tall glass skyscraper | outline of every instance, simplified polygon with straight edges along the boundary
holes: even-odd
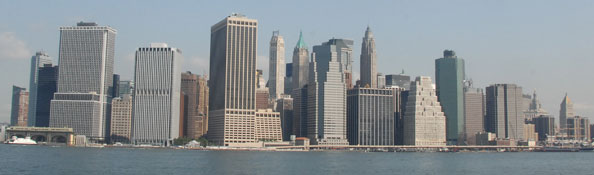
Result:
[[[258,21],[254,19],[250,19],[240,14],[232,14],[211,27],[210,74],[209,87],[210,91],[209,100],[209,125],[208,134],[209,140],[218,145],[233,146],[239,146],[253,144],[257,142],[255,135],[256,101],[256,70]]]
[[[441,104],[447,120],[447,128],[446,126],[448,144],[455,145],[464,138],[464,94],[463,87],[465,75],[464,60],[456,56],[454,51],[449,50],[445,50],[443,57],[435,60],[436,86],[438,99]]]
[[[50,64],[45,64],[44,67],[39,68],[38,74],[36,100],[36,105],[35,109],[36,111],[35,122],[34,127],[49,127],[50,113],[50,109],[51,101],[54,97],[54,93],[57,91],[58,71],[58,66],[53,66]]]
[[[60,27],[60,33],[59,56],[59,72],[58,89],[51,103],[50,127],[66,127],[73,128],[76,135],[84,135],[92,141],[102,142],[109,132],[105,122],[109,119],[109,111],[113,85],[112,86],[114,55],[114,50],[116,30],[108,26],[99,26],[93,22],[79,22],[76,26]]]
[[[44,52],[43,51],[39,51],[31,58],[31,62],[29,88],[30,93],[29,94],[29,101],[28,122],[28,126],[36,126],[36,118],[37,114],[36,113],[38,88],[39,76],[39,70],[47,64],[51,65],[52,61],[51,57]]]

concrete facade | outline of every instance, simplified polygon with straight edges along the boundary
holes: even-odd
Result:
[[[125,95],[124,96],[115,98],[112,100],[112,104],[110,130],[110,139],[111,143],[119,142],[124,143],[130,143],[131,138],[132,118],[132,95]]]
[[[442,112],[440,103],[437,99],[436,91],[433,85],[430,77],[420,76],[415,79],[415,82],[411,84],[411,89],[409,93],[403,124],[404,135],[403,142],[404,145],[431,146],[446,146],[446,120],[443,112]]]
[[[285,65],[285,49],[284,45],[285,45],[283,37],[279,33],[279,31],[274,31],[270,42],[269,55],[269,81],[270,99],[274,101],[281,96],[280,95],[284,93]]]
[[[503,139],[524,140],[524,110],[523,103],[522,88],[514,84],[494,84],[496,85],[491,85],[486,88],[486,115],[485,128],[487,132],[492,132],[496,134],[498,138]]]
[[[573,105],[573,103],[566,93],[560,105],[560,109],[559,120],[560,126],[559,126],[561,133],[566,133],[567,129],[566,123],[568,118],[571,118],[575,116]]]
[[[362,42],[360,61],[360,71],[361,73],[360,78],[361,84],[360,82],[361,87],[365,87],[378,88],[377,83],[377,58],[375,44],[375,39],[371,30],[369,26],[368,26],[365,32],[365,36],[363,37]]]
[[[24,127],[28,126],[27,121],[28,123],[28,118],[29,112],[28,114],[29,100],[29,92],[25,90],[27,89],[16,86],[13,86],[12,93],[11,115],[10,121],[11,126],[19,126]]]
[[[476,145],[476,139],[475,137],[478,132],[485,131],[484,125],[485,109],[485,96],[483,90],[470,87],[465,87],[464,98],[464,130],[463,132],[465,137],[463,138],[465,139],[463,143],[467,145]]]

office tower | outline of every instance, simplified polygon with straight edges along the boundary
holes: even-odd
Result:
[[[573,104],[569,97],[568,97],[566,93],[565,96],[563,99],[561,104],[560,105],[560,113],[559,117],[560,121],[560,128],[561,133],[566,133],[565,131],[567,130],[566,123],[568,118],[574,117],[574,111]]]
[[[120,92],[119,94],[119,89],[120,75],[118,74],[113,74],[112,83],[113,84],[112,91],[112,96],[113,98],[117,97],[121,97],[119,96]]]
[[[443,51],[443,58],[435,59],[436,86],[438,99],[443,109],[447,122],[447,138],[448,144],[456,145],[458,142],[463,140],[464,132],[464,97],[463,84],[465,76],[464,60],[456,56],[454,51],[448,50]]]
[[[486,87],[486,107],[485,128],[487,132],[491,132],[496,134],[498,138],[505,138],[517,140],[523,140],[524,134],[524,127],[523,103],[522,88],[514,84],[496,84]]]
[[[293,99],[293,131],[292,133],[298,137],[307,137],[307,103],[308,99],[307,92],[307,87],[309,76],[309,52],[306,43],[304,42],[302,32],[300,32],[299,39],[294,49],[292,61],[292,82],[291,95]]]
[[[408,90],[410,89],[411,79],[410,81],[410,76],[404,74],[404,70],[401,74],[393,74],[387,75],[385,76],[386,82],[386,86],[389,87],[393,86],[397,86],[406,90]]]
[[[414,83],[411,83],[411,89],[406,106],[406,110],[403,123],[404,128],[403,139],[404,145],[431,146],[446,146],[446,118],[442,112],[440,103],[437,99],[436,91],[433,85],[430,77],[425,76],[421,76],[416,78]]]
[[[548,112],[542,108],[542,106],[540,102],[537,98],[537,95],[535,91],[534,92],[531,98],[531,101],[528,105],[528,111],[524,112],[525,118],[527,122],[532,121],[532,119],[542,115],[548,115]]]
[[[466,145],[476,145],[476,134],[479,132],[485,131],[484,127],[485,107],[485,97],[484,93],[482,89],[473,88],[471,84],[470,86],[465,86],[464,91],[464,122],[465,122],[463,130],[465,142]]]
[[[386,88],[386,81],[385,76],[381,73],[377,73],[376,80],[377,84],[377,88]]]
[[[25,90],[27,89],[16,86],[13,86],[12,95],[11,119],[11,121],[10,126],[21,126],[25,127],[27,126],[28,118],[29,96],[29,92]]]
[[[51,103],[50,122],[50,127],[64,127],[73,128],[75,134],[80,135],[84,135],[93,142],[102,142],[109,133],[107,128],[112,90],[112,86],[114,55],[114,50],[116,30],[107,26],[98,26],[96,23],[80,22],[76,26],[60,27],[59,63],[58,88]]]
[[[286,94],[291,95],[293,89],[292,78],[292,63],[287,63],[285,67],[285,71],[284,88],[284,92],[282,93]]]
[[[211,142],[218,145],[233,146],[239,146],[252,144],[256,142],[255,134],[256,92],[257,82],[256,78],[257,37],[258,21],[238,14],[234,14],[224,19],[211,27],[210,75],[209,86],[209,122],[208,137]]]
[[[546,141],[549,136],[555,136],[555,118],[550,115],[540,115],[540,116],[533,118],[532,123],[534,123],[536,132],[538,133],[538,141]]]
[[[364,88],[356,87],[348,91],[347,98],[347,134],[348,140],[351,145],[394,145],[394,101],[393,89]]]
[[[283,36],[279,35],[279,31],[274,31],[270,43],[270,49],[269,58],[270,56],[269,65],[269,83],[270,99],[275,101],[282,94],[284,90],[285,68],[285,56],[284,41]]]
[[[574,116],[574,117],[567,118],[566,126],[567,136],[570,139],[577,141],[590,141],[590,129],[591,131],[589,119],[578,116]]]
[[[121,97],[117,97],[112,100],[111,120],[110,129],[110,137],[111,143],[121,142],[122,143],[130,143],[131,136],[132,118],[132,99],[131,95],[127,94]]]
[[[350,40],[332,39],[330,41],[313,47],[312,60],[310,67],[308,88],[307,129],[307,135],[313,144],[324,145],[347,145],[348,141],[346,135],[346,92],[344,66],[340,61],[340,58],[345,58],[345,56],[338,56],[345,53],[335,52],[344,46],[344,42]]]
[[[282,136],[280,112],[273,112],[272,109],[267,109],[265,110],[257,110],[256,112],[254,132],[255,138],[257,141],[282,141],[283,136]]]
[[[386,88],[392,90],[392,102],[394,111],[393,116],[394,134],[394,139],[395,145],[403,145],[403,119],[405,111],[407,99],[408,99],[408,91],[403,88],[396,86],[391,86]]]
[[[208,118],[209,104],[209,94],[208,79],[206,75],[203,75],[198,77],[198,105],[197,103],[198,109],[198,114],[200,121],[198,121],[202,124],[200,132],[195,135],[197,138],[202,137],[206,135],[208,130],[208,124],[209,116]]]
[[[208,89],[206,81],[208,80],[203,76],[197,75],[190,72],[186,72],[181,74],[181,92],[183,93],[184,101],[182,114],[184,119],[182,127],[183,127],[183,132],[185,137],[197,139],[201,137],[206,134],[207,119],[208,107]]]
[[[538,134],[535,128],[535,124],[531,123],[524,123],[524,132],[523,130],[524,135],[524,137],[523,135],[524,140],[529,141],[537,141],[538,139]]]
[[[28,119],[28,126],[36,126],[37,116],[36,111],[37,113],[37,102],[38,94],[39,70],[47,64],[52,65],[52,58],[43,51],[38,51],[31,59],[30,69],[29,92],[29,96]]]
[[[266,87],[266,82],[263,77],[263,71],[261,70],[257,70],[256,73],[257,80],[256,97],[256,109],[268,109],[269,107],[270,88]]]
[[[151,43],[149,47],[141,47],[136,51],[134,80],[135,84],[133,108],[132,143],[137,144],[166,145],[170,145],[174,139],[179,137],[180,129],[180,101],[181,77],[180,66],[181,52],[179,49],[170,47],[164,43]]]
[[[276,107],[276,111],[280,113],[281,127],[282,131],[283,141],[290,141],[290,136],[294,134],[292,133],[293,129],[293,99],[289,96],[291,95],[281,95],[276,101],[277,105]]]
[[[58,73],[58,66],[53,66],[50,64],[46,64],[42,67],[38,68],[37,80],[37,84],[36,86],[37,90],[36,105],[35,110],[36,110],[34,122],[35,122],[34,127],[49,127],[50,119],[50,105],[56,91],[57,91]],[[30,118],[29,121],[33,121]]]
[[[360,70],[361,74],[360,78],[361,82],[361,86],[364,87],[377,88],[377,67],[376,69],[377,60],[375,44],[375,39],[371,31],[369,25],[365,32],[365,36],[363,37],[362,42],[360,61]]]
[[[528,94],[524,94],[522,95],[523,97],[523,111],[525,112],[530,110],[530,105],[533,100],[532,97],[532,95]]]
[[[133,94],[134,86],[134,82],[130,80],[126,80],[128,81],[120,81],[118,84],[118,89],[119,95],[117,95],[121,97],[126,94],[130,95]]]

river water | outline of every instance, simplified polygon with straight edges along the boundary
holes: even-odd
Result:
[[[164,174],[168,175],[181,174],[313,174],[354,174],[365,175],[388,174],[501,174],[505,175],[520,174],[594,174],[594,152],[562,153],[525,152],[512,153],[478,152],[454,153],[405,153],[401,152],[393,153],[347,152],[271,152],[249,151],[211,151],[189,150],[121,148],[86,148],[12,145],[0,144],[0,174],[156,174]]]

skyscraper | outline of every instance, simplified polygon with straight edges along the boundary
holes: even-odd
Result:
[[[256,73],[257,81],[256,81],[258,85],[256,89],[256,109],[262,109],[264,110],[269,108],[269,102],[270,92],[268,87],[266,87],[266,82],[263,77],[263,71],[261,70],[257,70]]]
[[[180,129],[179,125],[180,121],[180,103],[181,75],[180,66],[181,52],[179,49],[170,47],[164,43],[153,43],[148,47],[141,47],[136,51],[134,80],[135,84],[133,108],[132,143],[137,144],[166,145],[170,145],[174,139],[179,137]]]
[[[129,93],[121,97],[117,97],[112,100],[112,105],[110,127],[110,137],[111,143],[119,142],[124,143],[130,143],[131,136],[132,118],[132,97]]]
[[[35,109],[36,110],[35,123],[34,127],[49,127],[50,123],[50,105],[56,91],[57,91],[58,73],[58,66],[53,66],[50,64],[46,64],[38,69],[37,90],[36,105]]]
[[[291,95],[293,89],[292,78],[292,69],[293,64],[291,63],[286,63],[285,70],[285,75],[284,90],[284,94]]]
[[[29,97],[28,118],[28,122],[27,122],[29,126],[36,126],[36,119],[38,90],[39,74],[39,70],[47,64],[51,65],[52,61],[51,57],[44,52],[39,50],[31,59],[31,64],[29,86]]]
[[[26,89],[27,88],[22,88],[17,86],[13,86],[12,95],[11,119],[11,126],[27,126],[28,119],[29,93]]]
[[[397,86],[406,90],[410,90],[410,86],[411,82],[410,76],[404,74],[404,70],[401,74],[390,74],[385,76],[386,78],[386,86],[389,87],[393,86]]]
[[[276,99],[280,97],[280,95],[284,93],[285,65],[285,54],[284,41],[283,36],[279,35],[279,31],[274,31],[270,43],[270,49],[269,58],[270,56],[269,65],[269,87],[270,99],[276,102]]]
[[[199,93],[198,89],[199,81],[200,77],[199,76],[188,71],[189,72],[182,73],[181,78],[181,92],[183,93],[184,97],[183,113],[183,117],[185,125],[182,129],[185,137],[192,138],[196,139],[203,135],[203,128],[204,116],[200,114],[198,105],[199,103]]]
[[[406,105],[406,110],[403,123],[404,128],[403,139],[404,145],[440,146],[446,146],[446,118],[442,112],[440,103],[437,99],[436,93],[430,77],[421,76],[416,78],[414,83],[411,83],[411,88]]]
[[[591,131],[589,119],[578,116],[574,116],[567,119],[566,125],[567,137],[570,139],[578,141],[590,141],[590,129]]]
[[[491,132],[496,134],[498,138],[505,138],[519,140],[524,140],[524,126],[523,103],[522,88],[514,84],[494,84],[486,88],[486,107],[485,128],[487,132]]]
[[[288,95],[282,95],[281,97],[277,99],[277,102],[276,111],[280,113],[281,127],[282,131],[283,141],[288,141],[290,140],[290,136],[293,135],[293,99]]]
[[[472,86],[466,86],[464,89],[464,126],[463,130],[465,142],[468,145],[476,145],[476,137],[475,137],[478,132],[485,131],[484,127],[485,107],[485,97],[484,93],[482,89],[473,88]]]
[[[250,19],[240,14],[234,14],[224,19],[211,27],[210,75],[209,86],[210,92],[209,99],[209,125],[208,134],[209,140],[218,145],[233,146],[237,146],[253,144],[258,140],[255,138],[256,88],[256,68],[257,46],[257,37],[258,21],[254,19]]]
[[[542,115],[548,115],[548,112],[542,108],[542,106],[540,102],[537,97],[536,91],[535,90],[532,96],[531,101],[528,105],[528,111],[526,111],[524,112],[525,118],[527,121],[531,121],[532,119]]]
[[[134,87],[134,82],[130,80],[126,80],[128,81],[119,81],[119,86],[118,84],[119,91],[118,89],[119,95],[117,96],[123,96],[125,94],[131,95],[133,93]]]
[[[361,86],[364,87],[377,88],[377,71],[376,67],[377,61],[376,55],[375,40],[372,32],[369,26],[368,26],[365,32],[365,35],[362,40],[362,44],[360,60],[361,62],[360,67],[361,77],[360,75]]]
[[[91,22],[79,22],[76,26],[60,27],[59,64],[59,72],[58,89],[51,102],[50,127],[66,127],[73,128],[75,134],[80,135],[84,135],[92,141],[103,142],[108,132],[107,123],[109,115],[109,111],[113,85],[112,86],[114,55],[114,51],[116,30],[107,26],[99,26],[95,23]]]
[[[356,87],[348,91],[347,100],[347,134],[348,140],[351,145],[394,145],[394,108],[393,101],[394,103],[393,89],[366,88]]]
[[[448,50],[443,51],[443,58],[435,59],[436,86],[438,99],[443,107],[443,111],[447,120],[447,128],[446,126],[448,144],[458,144],[458,140],[463,141],[464,131],[464,98],[463,83],[465,77],[464,60],[456,56],[454,51]]]
[[[567,127],[566,125],[568,117],[569,118],[574,117],[574,110],[572,101],[570,99],[566,93],[565,96],[562,101],[560,105],[560,114],[559,116],[561,133],[566,133]]]
[[[346,103],[345,68],[340,61],[340,58],[347,58],[345,54],[350,53],[348,48],[344,48],[346,42],[352,44],[352,40],[332,39],[330,41],[313,47],[312,60],[310,67],[308,88],[307,97],[308,95],[307,122],[307,135],[313,144],[326,145],[347,145],[348,141],[346,135]],[[344,52],[336,52],[339,51],[346,51]]]
[[[291,95],[293,99],[293,129],[292,133],[298,137],[307,137],[307,116],[308,112],[307,103],[308,99],[307,92],[307,87],[309,76],[309,52],[306,44],[303,38],[302,32],[300,32],[299,39],[294,49],[293,55],[292,72],[292,82]]]
[[[208,130],[208,124],[209,118],[208,114],[209,108],[209,94],[208,79],[206,75],[203,75],[198,77],[198,84],[197,89],[198,87],[198,105],[197,103],[198,110],[198,114],[201,125],[202,123],[201,130],[199,131],[195,131],[198,132],[195,136],[198,138],[206,135]]]
[[[540,115],[540,116],[533,118],[532,123],[534,123],[536,132],[538,133],[538,141],[546,141],[548,136],[555,136],[555,120],[553,116],[549,115]]]

